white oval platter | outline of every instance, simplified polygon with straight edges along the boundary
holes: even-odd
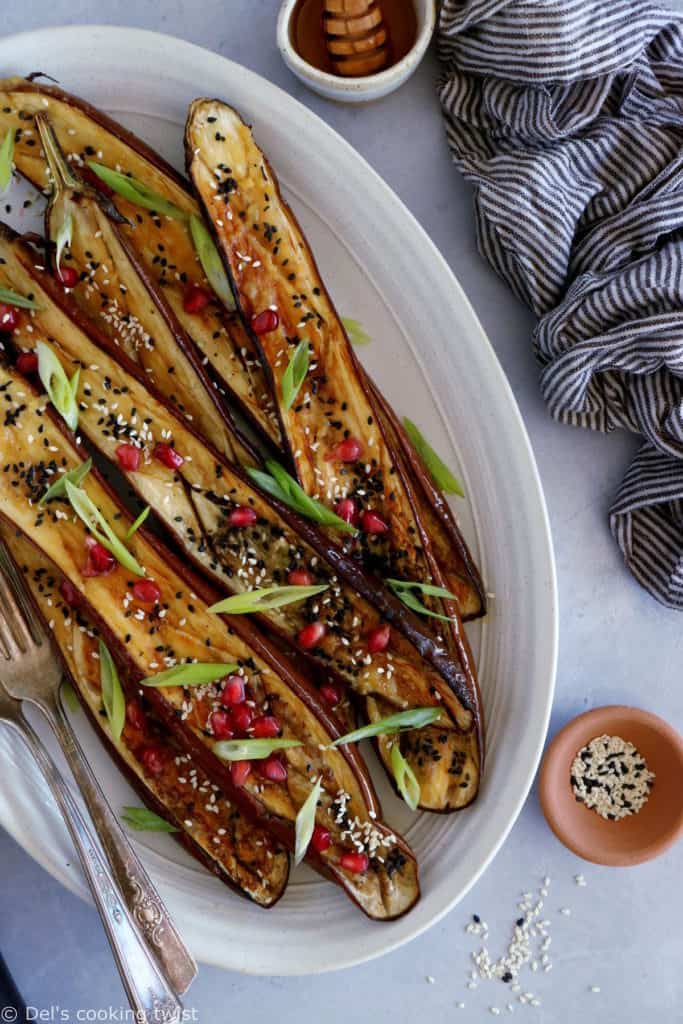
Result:
[[[72,27],[28,33],[0,40],[0,76],[46,70],[66,88],[108,111],[181,167],[183,126],[188,102],[198,95],[220,96],[238,108],[255,129],[312,244],[323,275],[342,314],[360,319],[374,340],[359,353],[400,414],[409,413],[462,479],[468,498],[455,508],[493,597],[487,621],[470,629],[482,687],[487,723],[487,765],[480,797],[470,809],[452,816],[412,815],[391,793],[376,765],[372,765],[389,824],[401,830],[415,849],[421,865],[422,900],[408,916],[391,924],[370,923],[339,891],[304,867],[296,870],[283,900],[268,913],[233,895],[166,836],[138,839],[144,858],[197,958],[205,962],[252,973],[285,975],[323,972],[367,961],[405,943],[436,922],[463,897],[491,861],[515,821],[533,780],[546,732],[554,686],[557,640],[557,603],[553,556],[545,505],[531,449],[516,403],[492,348],[452,271],[406,208],[359,155],[320,119],[270,83],[233,62],[174,38],[136,30],[101,27]],[[36,860],[73,892],[87,895],[67,834],[32,765],[7,730],[0,727],[0,821]],[[73,720],[114,808],[137,801],[78,712]]]

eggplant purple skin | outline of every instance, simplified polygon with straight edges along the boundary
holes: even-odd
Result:
[[[287,878],[281,890],[273,901],[266,905],[255,900],[229,877],[216,860],[210,858],[202,848],[187,832],[180,828],[177,832],[169,834],[210,872],[217,877],[230,889],[251,903],[265,910],[272,909],[281,898],[287,888]],[[115,766],[134,790],[142,802],[159,816],[173,825],[177,824],[173,819],[168,810],[152,791],[148,790],[111,743],[102,743]],[[78,685],[73,679],[59,647],[52,645],[54,650],[62,665],[65,676],[71,683],[80,705],[98,736],[104,739],[96,716],[81,694]],[[41,619],[47,633],[48,625],[39,607],[34,600],[31,593],[27,591],[28,596],[36,615]],[[6,520],[10,529],[16,529],[13,524]],[[135,697],[135,691],[131,688],[129,695]],[[21,576],[20,566],[14,565]],[[121,649],[117,643],[116,650]]]
[[[480,572],[456,523],[450,508],[442,493],[436,486],[398,417],[375,383],[370,380],[370,388],[377,404],[395,432],[399,444],[402,450],[408,470],[414,478],[415,483],[421,490],[458,554],[470,584],[479,599],[480,607],[476,613],[461,616],[463,621],[471,621],[487,615],[487,598]],[[362,370],[356,359],[357,366]]]

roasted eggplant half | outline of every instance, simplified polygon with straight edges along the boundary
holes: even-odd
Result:
[[[384,429],[382,414],[364,374],[360,371],[342,324],[319,275],[313,256],[294,216],[281,195],[277,179],[246,124],[232,108],[217,100],[199,99],[190,106],[185,139],[188,172],[212,226],[232,282],[235,297],[258,350],[276,402],[283,437],[303,491],[358,527],[357,536],[345,543],[345,554],[393,585],[415,608],[422,604],[436,641],[450,652],[466,684],[473,722],[470,773],[479,774],[483,752],[483,733],[479,692],[473,663],[456,600],[433,593],[445,589],[446,580],[421,517],[415,488],[391,432]],[[453,737],[436,727],[422,732],[420,742],[411,752],[414,770],[429,763],[443,787],[442,798],[450,787],[443,766],[456,751]],[[387,715],[386,701],[373,695],[366,698],[365,712],[371,721]],[[379,740],[379,750],[385,764],[389,764],[389,745]]]
[[[147,284],[152,286],[171,315],[170,331],[177,336],[179,325],[192,338],[221,392],[230,396],[259,430],[265,440],[279,449],[281,442],[280,426],[267,380],[252,339],[237,314],[226,311],[211,292],[189,238],[187,222],[139,206],[117,193],[107,209],[119,211],[125,220],[113,231],[115,254],[124,243]],[[41,189],[51,190],[52,175],[37,137],[36,115],[49,118],[72,172],[106,190],[106,185],[88,167],[93,162],[127,176],[190,218],[197,209],[193,199],[187,195],[187,183],[139,139],[87,103],[52,86],[17,78],[0,81],[0,134],[9,129],[15,131],[15,159],[18,170]],[[485,613],[484,593],[479,575],[445,500],[425,473],[407,438],[399,440],[408,444],[404,457],[397,446],[396,457],[404,462],[404,471],[415,475],[414,498],[451,591],[456,595],[462,617],[469,620]],[[113,257],[102,251],[103,259],[88,257],[89,265],[79,271],[102,281]],[[250,453],[237,444],[237,457],[249,464]],[[48,238],[66,222],[60,217],[48,231]],[[77,297],[83,297],[88,287],[84,280],[77,288]],[[386,425],[387,402],[377,394]],[[108,322],[111,329],[118,318],[115,309]],[[95,305],[97,297],[90,291],[85,296]],[[96,248],[107,251],[108,245],[101,241]],[[128,340],[135,340],[136,329]]]
[[[289,853],[266,831],[249,820],[187,755],[167,729],[153,715],[143,694],[128,698],[120,736],[115,736],[104,708],[101,681],[98,629],[79,601],[76,591],[67,583],[55,565],[25,535],[6,522],[0,522],[0,535],[42,618],[83,708],[116,764],[148,808],[174,829],[173,835],[194,857],[233,889],[266,909],[275,905],[285,890],[289,872]]]
[[[424,623],[342,549],[340,538],[333,540],[255,486],[238,466],[233,465],[198,435],[167,399],[158,394],[118,347],[105,352],[109,340],[97,337],[89,323],[89,335],[66,315],[63,293],[53,278],[34,267],[32,250],[19,240],[0,236],[1,278],[18,293],[32,295],[40,308],[15,327],[10,339],[20,365],[28,347],[47,337],[68,378],[78,369],[80,405],[78,431],[95,450],[119,468],[187,555],[226,593],[254,596],[253,610],[265,626],[316,666],[323,699],[348,723],[351,716],[350,695],[379,704],[386,715],[416,707],[443,707],[435,742],[422,730],[407,731],[397,740],[415,772],[420,789],[419,806],[432,810],[456,810],[476,796],[479,775],[475,709],[460,668],[424,627]],[[297,603],[259,610],[257,590],[295,585],[328,588]]]
[[[49,248],[54,274],[85,316],[92,320],[103,333],[149,376],[149,380],[175,405],[179,412],[213,443],[218,450],[235,460],[234,433],[226,419],[226,406],[220,400],[197,356],[197,351],[162,295],[151,288],[142,266],[121,231],[122,219],[111,202],[80,180],[65,158],[46,114],[36,114],[34,121],[49,167],[52,192],[46,207],[45,234],[52,244]],[[164,258],[165,247],[158,257],[168,263],[174,258]]]
[[[37,113],[48,117],[56,139],[69,164],[76,173],[111,198],[111,190],[91,168],[91,163],[130,178],[159,200],[159,209],[144,207],[117,192],[114,202],[123,220],[120,226],[121,237],[126,240],[150,283],[164,296],[174,315],[212,367],[221,387],[225,388],[264,435],[272,437],[277,429],[270,394],[263,377],[258,358],[237,314],[227,309],[213,290],[199,262],[189,227],[191,217],[200,211],[184,179],[174,169],[132,133],[84,101],[50,85],[17,77],[0,80],[0,137],[10,130],[15,133],[14,162],[18,172],[47,194],[51,191],[51,175],[34,120]]]
[[[61,474],[85,471],[82,448],[45,401],[13,369],[0,368],[0,388],[5,416],[0,432],[0,506],[5,519],[28,537],[59,573],[122,667],[122,680],[128,700],[144,692],[153,712],[193,762],[249,819],[291,850],[295,848],[295,822],[316,781],[322,783],[314,819],[330,842],[308,846],[306,859],[324,875],[334,881],[373,919],[390,920],[410,910],[419,896],[416,861],[407,844],[381,823],[381,813],[366,769],[354,746],[332,747],[342,732],[307,679],[243,616],[222,617],[208,610],[220,595],[144,529],[136,529],[132,517],[92,469],[76,483],[73,474],[63,481],[63,492],[46,497],[46,486],[52,486]],[[223,745],[234,739],[238,744],[236,761]],[[207,664],[213,674],[211,683],[203,676]]]

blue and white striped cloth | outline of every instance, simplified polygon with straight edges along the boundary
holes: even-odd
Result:
[[[439,86],[448,138],[457,165],[474,187],[479,247],[488,261],[540,318],[533,341],[542,369],[542,390],[552,416],[561,421],[604,431],[622,428],[642,435],[643,443],[610,509],[610,527],[634,576],[663,604],[683,609],[683,21],[643,0],[443,0],[437,45],[446,71]]]

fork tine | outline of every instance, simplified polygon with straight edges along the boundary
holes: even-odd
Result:
[[[27,592],[26,585],[13,560],[5,544],[0,539],[0,580],[4,579],[9,588],[11,604],[13,597],[16,608],[15,616],[24,628],[29,642],[33,641],[40,644],[44,638],[44,631],[36,614]]]
[[[14,641],[4,619],[0,616],[0,655],[6,660],[11,660],[16,656],[14,652],[15,648]]]
[[[13,593],[8,580],[4,572],[0,570],[0,613],[7,631],[12,635],[15,645],[19,648],[19,652],[23,653],[34,644],[34,640],[26,622],[24,615]]]

